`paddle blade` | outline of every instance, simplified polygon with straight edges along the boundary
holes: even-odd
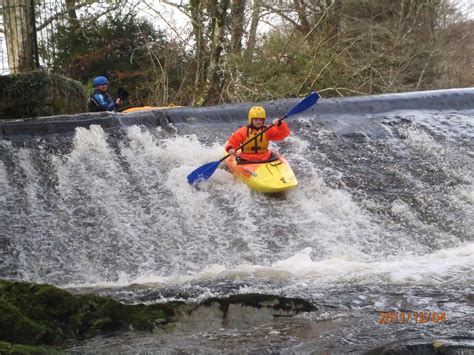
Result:
[[[294,107],[286,114],[286,117],[299,113],[307,109],[312,106],[316,103],[320,96],[317,92],[312,92],[303,99]]]
[[[208,163],[196,169],[190,173],[187,177],[188,183],[192,185],[194,185],[202,181],[204,181],[208,179],[215,171],[219,165],[221,161],[213,161],[215,162]]]

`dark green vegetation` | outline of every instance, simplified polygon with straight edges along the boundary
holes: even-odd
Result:
[[[5,76],[0,76],[0,119],[47,116],[63,114],[71,114],[83,112],[85,111],[87,101],[86,88],[79,82],[57,74],[38,71],[28,73]]]
[[[0,281],[0,341],[19,344],[57,346],[68,340],[90,338],[100,334],[116,331],[138,330],[145,331],[151,331],[161,323],[166,323],[174,313],[173,309],[166,305],[126,305],[114,300],[93,295],[74,295],[50,285],[41,285],[19,282]]]
[[[59,72],[89,85],[91,90],[90,82],[96,75],[104,75],[108,76],[112,84],[110,92],[113,96],[117,87],[126,86],[131,95],[130,100],[137,105],[146,103],[145,98],[154,98],[159,101],[163,101],[158,91],[165,83],[169,91],[169,95],[176,96],[184,73],[186,67],[182,65],[188,60],[183,50],[173,45],[167,41],[165,33],[154,29],[151,23],[134,16],[109,14],[103,21],[84,20],[79,23],[60,25],[57,31],[57,36],[53,37],[50,46],[59,49],[50,59],[53,68]],[[167,70],[166,83],[161,82],[160,73],[163,69]],[[165,64],[166,68],[159,67],[161,63]],[[44,47],[44,51],[48,54],[48,47]]]

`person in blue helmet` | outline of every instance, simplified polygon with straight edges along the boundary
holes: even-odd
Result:
[[[97,76],[93,81],[94,91],[90,97],[88,104],[88,108],[89,112],[112,111],[116,111],[119,105],[122,104],[122,99],[118,98],[114,101],[111,97],[107,92],[108,91],[109,83],[106,77],[102,76]]]

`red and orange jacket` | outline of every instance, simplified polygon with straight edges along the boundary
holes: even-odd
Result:
[[[267,130],[265,133],[242,148],[242,152],[239,156],[243,159],[248,160],[266,160],[270,158],[271,154],[268,148],[269,141],[278,141],[282,140],[290,135],[290,130],[286,122],[282,121],[279,126],[274,126]],[[260,129],[256,129],[250,126],[245,126],[240,128],[231,135],[226,145],[225,149],[227,152],[231,149],[235,149],[245,142],[252,139],[256,135],[262,132],[265,126],[261,127]]]

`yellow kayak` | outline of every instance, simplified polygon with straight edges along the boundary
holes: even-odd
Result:
[[[128,113],[140,111],[144,111],[160,109],[163,109],[176,108],[181,106],[176,106],[172,104],[168,105],[170,106],[159,107],[155,106],[149,106],[133,107],[120,111],[123,113]]]
[[[285,158],[280,155],[272,154],[272,158],[266,161],[253,162],[245,161],[239,162],[239,158],[232,155],[228,158],[225,161],[229,169],[237,179],[241,180],[251,188],[259,192],[266,193],[276,193],[292,189],[296,187],[298,183],[293,171]]]

